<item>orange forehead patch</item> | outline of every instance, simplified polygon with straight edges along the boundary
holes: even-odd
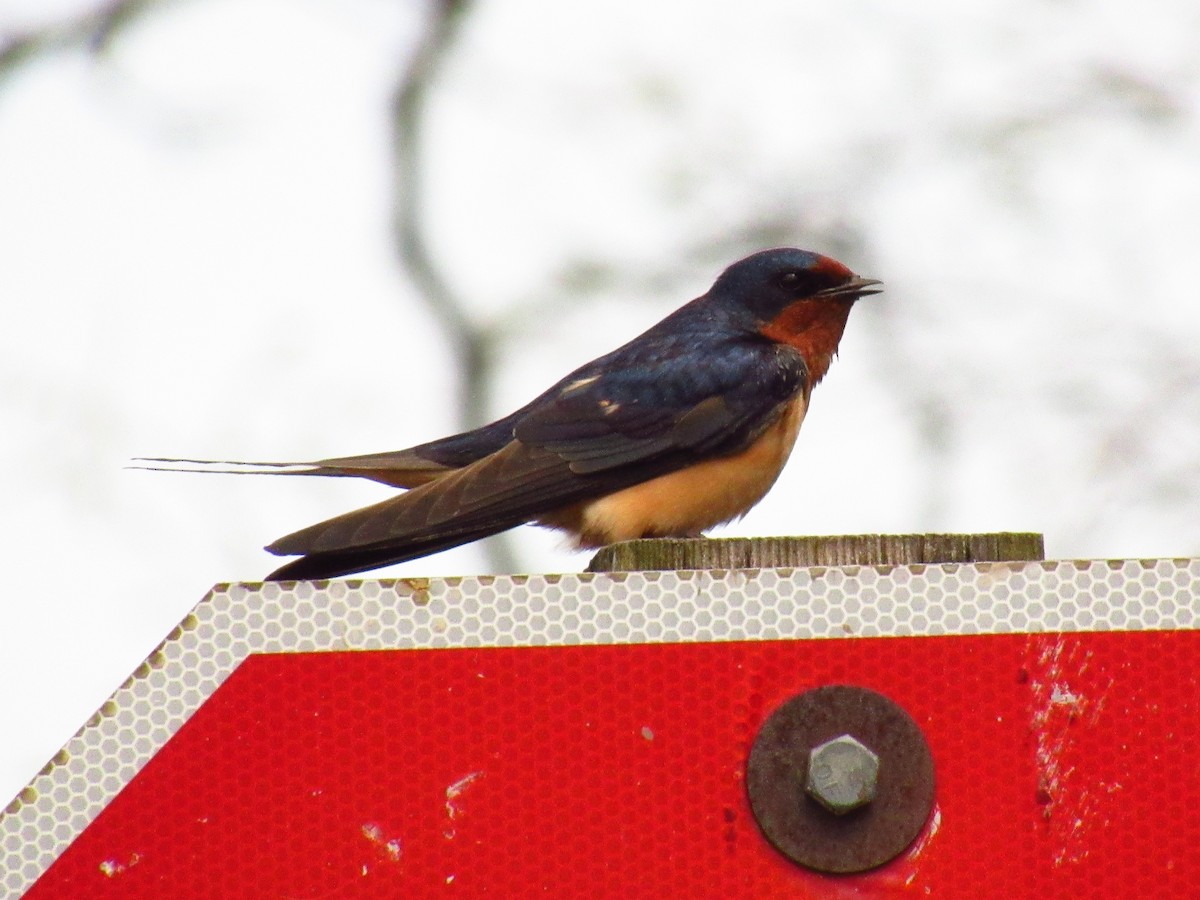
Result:
[[[847,278],[852,277],[853,273],[850,269],[838,261],[826,256],[818,255],[817,260],[809,267],[813,271],[839,278]]]

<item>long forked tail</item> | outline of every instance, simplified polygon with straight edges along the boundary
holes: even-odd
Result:
[[[337,477],[359,477],[406,489],[433,481],[456,468],[423,457],[410,450],[303,462],[220,460],[160,457],[136,457],[128,468],[137,470],[209,474]]]
[[[210,474],[255,475],[298,475],[332,477],[353,477],[356,473],[345,470],[334,470],[312,462],[277,462],[156,457],[134,457],[126,468],[132,470]]]

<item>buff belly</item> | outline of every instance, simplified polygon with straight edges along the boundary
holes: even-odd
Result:
[[[563,516],[547,517],[542,523],[577,531],[581,547],[597,547],[613,542],[647,537],[694,536],[709,528],[742,516],[760,501],[775,482],[791,452],[806,411],[806,400],[801,394],[753,444],[737,454],[710,460],[585,503]]]

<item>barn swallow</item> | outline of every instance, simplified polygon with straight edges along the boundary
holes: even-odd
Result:
[[[758,252],[729,266],[707,291],[620,348],[578,368],[521,409],[483,427],[399,451],[294,464],[270,463],[246,464],[266,473],[363,477],[404,489],[405,493],[297,531],[266,546],[271,554],[300,556],[269,574],[268,580],[318,579],[356,573],[425,556],[528,523],[566,530],[585,548],[636,538],[697,536],[707,529],[738,518],[759,502],[776,480],[793,447],[813,389],[828,371],[855,300],[879,291],[880,281],[863,278],[829,257],[795,248]]]

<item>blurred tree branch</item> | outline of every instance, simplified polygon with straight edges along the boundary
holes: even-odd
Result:
[[[465,303],[440,270],[430,250],[425,231],[423,138],[430,93],[470,6],[470,0],[433,0],[428,25],[394,87],[391,106],[393,169],[393,234],[399,259],[426,306],[446,336],[457,359],[459,378],[459,427],[464,430],[484,424],[490,419],[489,390],[490,348],[496,337],[491,330],[475,322]],[[508,535],[497,535],[481,544],[493,569],[499,572],[515,572],[519,567]]]
[[[459,424],[464,429],[483,424],[489,417],[488,386],[490,347],[497,338],[491,329],[475,323],[467,307],[438,268],[429,249],[425,233],[424,204],[423,129],[430,92],[436,82],[443,61],[470,6],[469,0],[433,0],[427,25],[395,87],[391,104],[394,184],[393,225],[396,248],[402,266],[415,285],[417,293],[451,343],[460,379]],[[116,35],[167,0],[108,0],[81,15],[0,38],[0,83],[24,65],[58,51],[81,48],[96,56],[109,50]],[[509,541],[496,537],[484,543],[491,566],[498,571],[515,571],[518,567]]]
[[[109,49],[113,40],[124,28],[133,23],[165,0],[108,0],[89,12],[74,18],[0,38],[0,83],[25,64],[52,52],[80,47],[95,55],[100,55]]]
[[[465,428],[484,424],[488,412],[485,400],[487,341],[484,329],[475,324],[462,298],[457,295],[432,258],[424,230],[424,178],[423,137],[428,97],[469,5],[469,0],[434,0],[427,28],[396,85],[392,100],[393,204],[393,231],[399,259],[417,288],[420,297],[445,332],[462,364],[461,423]]]

